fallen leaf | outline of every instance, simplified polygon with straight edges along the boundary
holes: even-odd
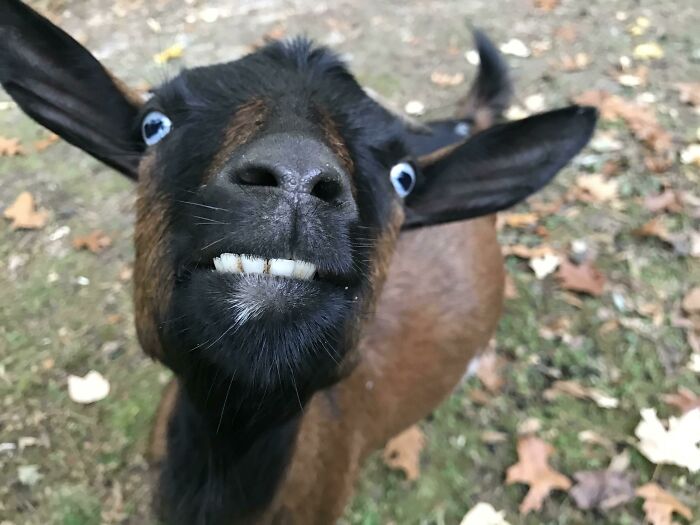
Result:
[[[637,45],[634,49],[633,54],[634,58],[641,60],[654,60],[658,59],[663,58],[664,54],[663,50],[659,44],[655,42],[648,42]]]
[[[540,257],[534,257],[529,261],[529,265],[536,275],[537,279],[542,279],[554,272],[561,263],[561,259],[558,255],[552,254],[546,254]]]
[[[493,394],[497,394],[502,390],[505,380],[502,374],[505,360],[492,350],[486,352],[480,356],[476,373],[477,377],[488,391]]]
[[[556,276],[564,289],[588,294],[594,296],[600,296],[603,292],[606,280],[602,273],[598,269],[594,267],[590,261],[586,261],[579,265],[572,264],[564,258],[561,262]]]
[[[504,516],[505,515],[504,511],[496,511],[492,505],[483,502],[479,502],[465,515],[459,525],[509,525]]]
[[[483,443],[490,444],[496,444],[506,442],[509,436],[506,433],[494,431],[485,431],[480,434],[480,439]]]
[[[695,107],[700,107],[700,82],[693,83],[677,83],[673,86],[678,90],[680,101],[683,103],[691,105]]]
[[[600,391],[594,388],[586,387],[575,381],[571,380],[558,380],[553,383],[551,387],[544,391],[543,395],[546,400],[550,401],[562,394],[567,394],[580,399],[589,399],[595,402],[599,407],[608,409],[617,408],[619,405],[619,400]]]
[[[520,514],[526,514],[533,510],[540,510],[544,500],[553,489],[568,490],[571,486],[571,481],[565,476],[551,468],[548,463],[548,459],[554,450],[551,445],[534,436],[531,435],[519,438],[517,448],[519,461],[507,469],[506,484],[519,483],[529,484],[530,488],[526,496],[519,506]]]
[[[668,492],[663,489],[656,483],[648,483],[636,489],[636,495],[644,499],[643,509],[647,520],[653,525],[672,525],[672,514],[675,512],[683,516],[688,520],[692,519],[692,514],[691,509],[684,505]]]
[[[504,213],[498,215],[498,221],[512,228],[522,228],[535,225],[538,221],[538,216],[534,213]]]
[[[583,52],[579,52],[574,55],[562,55],[559,62],[559,67],[562,71],[571,72],[581,71],[587,68],[591,64],[591,59],[589,55]]]
[[[412,100],[405,105],[404,109],[406,113],[413,116],[417,116],[422,115],[425,111],[425,105],[421,102],[417,100]]]
[[[541,430],[542,424],[540,420],[531,416],[518,424],[517,431],[518,435],[524,436],[533,435]]]
[[[691,472],[700,471],[700,429],[700,409],[691,410],[679,418],[670,417],[667,430],[657,417],[655,409],[648,408],[641,411],[642,419],[635,429],[635,434],[640,441],[637,447],[649,460],[656,464],[671,464],[687,468]]]
[[[682,307],[684,311],[691,314],[700,312],[700,287],[693,287],[684,297],[682,303]]]
[[[616,198],[618,193],[618,181],[614,179],[607,179],[601,174],[585,174],[577,177],[576,181],[576,185],[590,195],[596,202],[605,202],[610,201]]]
[[[536,8],[549,12],[553,10],[559,5],[559,0],[534,0],[534,4]]]
[[[20,482],[22,484],[29,487],[36,485],[44,475],[39,473],[39,467],[36,465],[26,465],[18,467],[18,479]]]
[[[0,156],[8,156],[10,157],[24,154],[24,150],[20,143],[20,140],[16,138],[7,138],[0,135]]]
[[[647,196],[644,200],[644,206],[653,213],[663,212],[665,211],[674,213],[678,213],[682,211],[682,204],[676,192],[666,188],[661,194]]]
[[[55,143],[59,140],[59,136],[55,133],[51,133],[44,139],[39,140],[34,143],[34,149],[39,152],[40,152],[46,149],[50,146]]]
[[[110,384],[99,372],[92,370],[83,377],[73,375],[69,375],[68,380],[68,391],[70,399],[77,403],[84,404],[90,404],[105,399],[108,395],[110,391]]]
[[[574,43],[577,39],[578,33],[576,27],[573,23],[568,23],[557,28],[554,33],[554,37],[567,43]]]
[[[500,45],[500,50],[503,54],[517,57],[522,58],[526,58],[530,56],[531,52],[529,48],[519,39],[513,38],[507,42]]]
[[[632,231],[632,234],[641,237],[652,237],[657,238],[667,243],[672,244],[672,237],[664,223],[661,216],[658,216]]]
[[[414,481],[418,479],[420,475],[420,455],[425,443],[425,435],[417,425],[414,425],[389,441],[384,447],[383,456],[384,463],[390,468],[403,470],[408,480]]]
[[[677,407],[681,411],[682,415],[695,409],[700,409],[700,395],[697,394],[689,389],[681,386],[676,393],[668,394],[661,397],[669,405]]]
[[[555,255],[554,250],[549,246],[545,245],[541,245],[533,247],[517,244],[519,245],[507,245],[502,247],[502,254],[505,256],[513,255],[522,259],[531,259],[537,257],[543,257],[549,255]]]
[[[82,236],[78,236],[74,238],[72,243],[74,248],[78,250],[85,249],[95,254],[99,253],[111,245],[112,241],[110,237],[101,230],[95,230],[90,233]]]
[[[464,73],[457,73],[453,74],[435,71],[431,75],[430,79],[433,84],[440,86],[456,86],[464,82]]]
[[[174,59],[182,57],[184,51],[184,47],[181,43],[176,43],[153,56],[153,59],[156,64],[162,65]]]
[[[648,148],[657,153],[664,153],[671,150],[672,142],[672,137],[670,133],[661,127],[652,109],[626,100],[618,95],[613,95],[605,91],[592,90],[575,97],[574,101],[579,104],[596,106],[600,111],[602,120],[615,120],[620,119],[624,121],[638,140],[642,141]]]
[[[651,26],[651,22],[648,18],[639,16],[635,20],[635,22],[628,27],[628,32],[634,36],[640,36],[646,32]]]
[[[4,210],[4,217],[13,221],[11,225],[11,229],[40,229],[44,227],[48,218],[48,212],[45,210],[37,210],[34,198],[31,193],[23,191],[11,205]]]
[[[681,162],[686,165],[696,165],[700,167],[700,144],[690,144],[685,148],[681,151],[680,156]]]
[[[576,472],[573,476],[576,482],[569,492],[578,507],[585,510],[596,508],[603,510],[610,509],[632,500],[635,495],[631,474],[615,470],[607,469],[605,470],[584,471]]]

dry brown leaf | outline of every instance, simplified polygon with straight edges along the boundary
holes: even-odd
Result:
[[[694,409],[700,409],[700,395],[697,394],[689,389],[681,386],[676,393],[668,394],[662,396],[663,400],[668,404],[676,407],[684,414]]]
[[[453,74],[437,71],[433,71],[430,78],[432,83],[439,86],[456,86],[464,82],[464,74],[459,72]]]
[[[496,394],[500,392],[505,382],[502,374],[505,360],[493,351],[488,351],[480,356],[476,375],[487,390],[492,394]]]
[[[534,0],[535,7],[544,11],[549,12],[555,9],[559,4],[559,0]]]
[[[617,198],[619,182],[614,179],[607,179],[601,174],[584,174],[576,178],[576,185],[583,190],[596,202],[604,202],[611,201]]]
[[[633,234],[640,237],[652,237],[657,238],[667,243],[672,243],[672,237],[664,223],[663,224],[662,216],[658,216],[632,231]]]
[[[644,499],[643,509],[647,520],[653,525],[671,525],[672,521],[672,514],[675,512],[689,520],[693,519],[691,509],[684,505],[671,494],[663,489],[657,483],[648,483],[636,489],[636,495]]]
[[[699,81],[694,83],[676,83],[675,87],[679,92],[679,97],[681,102],[691,105],[695,107],[700,107],[700,85]]]
[[[567,491],[571,486],[571,481],[565,476],[551,468],[548,463],[548,459],[554,450],[551,445],[532,435],[528,435],[519,438],[517,448],[519,461],[507,469],[506,484],[519,483],[529,484],[530,488],[526,496],[520,505],[519,509],[522,514],[526,514],[533,510],[540,510],[544,500],[552,490],[557,489]]]
[[[556,275],[561,285],[564,289],[588,294],[594,296],[600,296],[603,292],[606,280],[602,273],[598,269],[594,267],[590,261],[586,261],[580,265],[575,265],[565,259],[560,262],[558,271]]]
[[[578,33],[575,25],[571,23],[568,23],[557,28],[554,32],[554,39],[561,40],[567,43],[574,43],[577,39]]]
[[[16,138],[9,138],[0,136],[0,156],[6,156],[10,157],[24,154],[24,150],[20,143],[20,140]]]
[[[544,391],[543,396],[546,400],[550,401],[562,394],[566,394],[579,399],[589,399],[593,401],[601,408],[616,408],[619,404],[619,400],[607,395],[598,389],[586,387],[575,381],[571,380],[558,380],[553,383],[551,387]]]
[[[671,150],[672,142],[672,137],[670,133],[660,126],[652,109],[630,102],[619,96],[603,91],[592,90],[585,92],[573,100],[579,104],[596,106],[601,113],[601,117],[606,120],[613,120],[620,119],[624,121],[638,140],[642,141],[647,147],[656,153],[665,153]]]
[[[682,211],[682,203],[675,191],[666,188],[662,193],[656,195],[648,196],[644,199],[644,206],[650,211],[654,213],[668,211],[666,212],[678,213]]]
[[[498,215],[498,220],[509,227],[516,228],[522,228],[535,225],[538,221],[538,215],[534,213],[504,213]]]
[[[591,64],[591,59],[589,55],[585,53],[580,52],[573,55],[565,55],[561,56],[558,66],[562,71],[571,72],[581,71],[587,68]]]
[[[40,229],[44,227],[48,218],[48,212],[45,210],[37,210],[34,198],[30,192],[23,191],[11,205],[4,210],[4,217],[13,221],[11,225],[11,229]]]
[[[99,253],[111,245],[112,241],[110,237],[101,230],[94,230],[87,235],[75,237],[73,240],[73,247],[79,250],[86,249],[95,254]]]
[[[55,143],[59,140],[59,136],[55,133],[51,133],[45,138],[34,142],[34,149],[39,152],[40,152],[46,149],[50,146]]]
[[[517,244],[517,245],[502,246],[502,252],[505,257],[511,255],[527,260],[540,257],[544,257],[548,255],[556,255],[555,251],[550,246],[542,245],[531,247]]]
[[[417,425],[414,425],[389,441],[384,448],[383,455],[383,462],[390,468],[403,470],[407,479],[413,481],[418,479],[420,475],[420,455],[425,443],[425,435]]]
[[[585,510],[596,508],[606,510],[615,507],[632,500],[636,495],[630,474],[616,470],[606,469],[607,470],[584,471],[578,472],[573,475],[576,483],[569,492],[578,507]]]
[[[688,292],[683,299],[682,303],[682,307],[684,311],[691,314],[700,312],[700,287],[695,287]]]

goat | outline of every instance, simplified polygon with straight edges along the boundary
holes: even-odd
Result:
[[[415,127],[370,98],[335,54],[304,39],[269,43],[237,61],[185,70],[155,90],[146,102],[132,93],[75,40],[18,0],[0,0],[0,82],[28,115],[69,142],[137,182],[134,287],[135,317],[139,342],[147,354],[172,369],[176,377],[164,393],[152,430],[151,451],[159,481],[156,492],[158,514],[168,524],[292,523],[329,525],[341,516],[366,455],[403,429],[427,415],[454,389],[470,362],[488,343],[500,318],[503,289],[503,267],[493,216],[543,187],[589,140],[597,118],[594,108],[572,106],[508,123],[496,123],[512,92],[507,70],[494,46],[479,32],[474,33],[482,66],[456,117]]]

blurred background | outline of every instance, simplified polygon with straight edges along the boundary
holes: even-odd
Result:
[[[392,107],[423,119],[448,116],[477,70],[469,26],[481,27],[499,45],[511,66],[517,93],[507,118],[516,118],[576,101],[600,106],[603,119],[591,144],[548,190],[498,220],[508,271],[506,309],[495,344],[476,377],[469,378],[441,408],[383,455],[372,456],[343,524],[459,524],[491,523],[466,513],[480,502],[491,504],[510,524],[574,523],[641,524],[662,507],[680,523],[700,523],[700,473],[691,471],[700,429],[694,421],[700,407],[700,190],[700,7],[695,0],[324,1],[312,0],[38,0],[28,2],[73,35],[126,82],[144,91],[177,74],[180,68],[236,59],[267,39],[305,34],[340,51],[358,78]],[[143,356],[135,340],[130,293],[134,191],[131,183],[34,124],[0,91],[0,207],[7,217],[0,222],[0,524],[149,524],[150,492],[144,451],[152,415],[169,373]],[[571,480],[530,509],[521,505],[528,488],[506,472],[516,462],[524,462],[536,489],[552,472],[537,469],[533,438],[550,444],[549,465]],[[67,387],[93,370],[99,373],[95,402],[87,403]],[[11,207],[25,191],[33,201],[30,215],[16,219]],[[635,432],[645,410],[653,435],[640,438]],[[668,418],[685,425],[679,434],[665,431]]]

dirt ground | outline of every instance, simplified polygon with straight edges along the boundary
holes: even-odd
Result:
[[[504,361],[502,390],[485,396],[478,378],[470,379],[421,426],[427,437],[418,481],[406,481],[402,473],[388,469],[377,454],[369,463],[344,524],[455,524],[480,500],[494,505],[511,524],[574,523],[631,524],[644,522],[641,498],[609,510],[580,511],[567,493],[553,492],[541,510],[522,517],[517,508],[527,489],[523,484],[505,485],[505,469],[516,461],[518,427],[536,418],[539,436],[555,446],[551,465],[571,478],[578,471],[605,468],[613,456],[627,450],[630,474],[636,487],[653,479],[691,509],[695,518],[681,523],[700,523],[700,476],[678,466],[656,467],[637,450],[634,432],[642,408],[654,406],[662,417],[679,414],[661,398],[682,386],[700,394],[700,374],[688,367],[691,350],[681,322],[680,302],[689,289],[700,284],[700,267],[691,247],[632,233],[655,216],[643,200],[668,188],[687,196],[685,204],[659,216],[672,234],[697,233],[700,167],[681,163],[678,153],[699,137],[700,113],[681,101],[674,84],[700,80],[700,8],[696,0],[549,0],[322,1],[310,0],[171,1],[167,0],[36,0],[29,3],[50,15],[128,83],[140,86],[157,84],[184,67],[236,59],[265,36],[280,37],[304,33],[341,51],[360,81],[399,108],[416,99],[427,107],[423,119],[448,115],[476,69],[464,56],[472,47],[469,26],[478,26],[500,44],[516,38],[525,43],[532,56],[510,56],[518,104],[524,110],[560,106],[588,89],[601,89],[649,106],[672,137],[670,169],[656,174],[643,163],[647,151],[623,122],[602,121],[603,144],[585,151],[536,202],[556,202],[569,193],[579,176],[614,166],[615,200],[575,199],[555,213],[537,216],[540,229],[504,227],[500,234],[506,245],[545,243],[566,254],[582,242],[607,280],[603,294],[595,297],[564,291],[552,274],[539,280],[522,258],[506,258],[518,296],[508,300],[495,347]],[[129,277],[134,197],[133,184],[61,141],[39,152],[32,144],[48,135],[20,112],[0,90],[0,136],[20,138],[26,154],[0,158],[0,209],[5,209],[21,191],[30,191],[49,214],[48,224],[40,230],[12,231],[7,220],[0,223],[0,517],[1,525],[149,524],[149,493],[144,452],[150,420],[169,373],[143,356],[134,337]],[[82,375],[94,368],[112,384],[105,400],[84,407],[67,397],[67,375]],[[615,409],[564,394],[550,401],[544,393],[557,379],[597,388],[620,401]],[[99,254],[74,250],[71,239],[98,229],[107,232],[113,243]],[[633,55],[637,44],[657,42],[665,56],[648,61]],[[641,85],[622,85],[616,76],[622,57],[628,57],[631,75],[641,77]],[[183,45],[182,57],[157,65],[152,56],[175,44]],[[467,75],[462,82],[430,81],[433,72]],[[563,71],[562,59],[582,54],[580,71]],[[484,443],[484,431],[503,437]],[[532,202],[516,210],[527,213]]]

